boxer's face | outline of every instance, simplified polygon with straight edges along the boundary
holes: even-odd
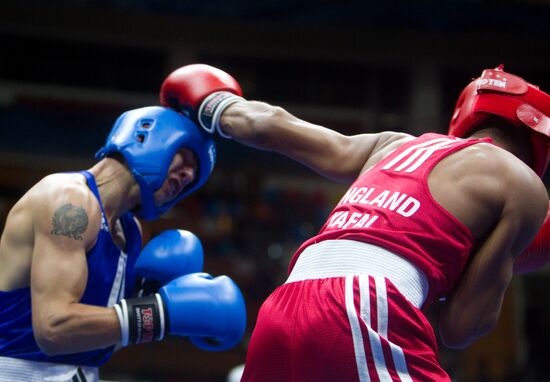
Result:
[[[177,152],[172,161],[167,174],[167,177],[160,189],[155,192],[155,204],[160,206],[168,202],[178,196],[186,186],[193,182],[197,174],[198,165],[195,155],[189,149],[183,148]]]

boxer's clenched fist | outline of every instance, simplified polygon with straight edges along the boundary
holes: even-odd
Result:
[[[182,112],[198,122],[205,130],[211,133],[217,130],[222,137],[230,138],[220,130],[219,120],[224,109],[233,103],[241,100],[242,92],[240,85],[233,77],[221,70],[205,64],[192,64],[180,68],[170,73],[161,85],[160,94],[160,101],[162,105]]]

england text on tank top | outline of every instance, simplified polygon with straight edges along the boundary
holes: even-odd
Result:
[[[440,134],[428,133],[408,142],[397,149],[359,177],[352,185],[333,210],[318,234],[304,243],[294,255],[290,265],[291,270],[301,252],[308,246],[325,240],[344,239],[361,241],[378,245],[406,258],[425,272],[430,282],[430,292],[429,301],[447,294],[453,287],[459,278],[468,258],[473,242],[472,234],[465,226],[434,200],[428,188],[427,177],[433,167],[440,161],[451,153],[473,144],[491,141],[487,139],[461,139]]]
[[[114,243],[110,234],[95,181],[90,173],[83,171],[81,173],[85,176],[89,187],[99,201],[102,213],[102,226],[99,232],[97,241],[93,248],[87,253],[88,277],[87,284],[80,303],[101,306],[111,306],[122,298],[130,296],[134,285],[134,265],[141,248],[141,234],[131,214],[127,213],[120,218],[126,240],[126,245],[124,251],[120,250]],[[104,363],[111,357],[114,347],[110,347],[91,351],[61,355],[47,356],[39,349],[33,334],[31,316],[31,309],[30,288],[27,287],[7,292],[0,291],[0,356],[84,366],[98,366]]]

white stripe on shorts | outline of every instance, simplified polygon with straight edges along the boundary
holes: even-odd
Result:
[[[354,305],[353,284],[354,276],[349,276],[345,278],[345,301],[348,318],[350,324],[352,335],[357,368],[358,368],[359,380],[361,382],[370,382],[370,380],[364,348],[363,338],[356,310]]]
[[[387,328],[387,322],[380,321],[380,311],[385,311],[385,320],[387,320],[387,306],[378,291],[380,280],[385,284],[384,280],[379,277],[375,277],[376,301],[371,302],[369,290],[369,276],[359,276],[359,283],[361,307],[361,318],[367,326],[368,334],[372,356],[378,376],[381,382],[392,381],[391,377],[388,372],[379,334],[372,327],[372,321],[370,316],[371,310],[371,304],[376,304],[377,308],[377,319],[378,331],[382,325],[382,327]]]
[[[406,382],[412,382],[407,366],[403,351],[399,346],[389,341],[387,337],[388,326],[388,307],[386,285],[386,281],[383,277],[377,276],[373,277],[376,299],[370,299],[369,275],[358,276],[360,300],[359,315],[354,304],[353,284],[355,276],[347,276],[345,280],[345,297],[346,309],[351,329],[356,361],[360,382],[367,382],[371,380],[366,359],[371,358],[374,362],[374,366],[378,377],[381,382],[393,382],[384,356],[381,337],[385,339],[389,344],[395,371],[401,381]],[[366,354],[359,318],[366,324],[370,347],[370,354]],[[376,308],[377,316],[377,328],[372,328],[371,308]]]

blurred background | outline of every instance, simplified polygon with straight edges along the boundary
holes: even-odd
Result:
[[[0,5],[0,133],[0,215],[2,223],[11,206],[31,186],[47,173],[90,168],[116,117],[128,109],[158,104],[158,91],[163,78],[177,67],[198,62],[214,65],[232,74],[241,84],[246,97],[279,105],[300,117],[347,134],[393,130],[418,134],[429,131],[445,132],[460,90],[484,69],[504,64],[506,69],[550,91],[550,0],[383,1],[239,0],[53,0],[49,1],[3,0]],[[171,338],[161,343],[134,346],[120,351],[100,370],[102,379],[113,381],[226,381],[230,369],[243,363],[247,346],[261,301],[284,280],[289,259],[300,243],[315,234],[347,186],[329,182],[285,158],[249,149],[230,141],[218,140],[218,164],[208,184],[155,224],[144,223],[145,241],[168,227],[192,230],[202,239],[206,254],[205,271],[214,274],[228,274],[239,284],[247,300],[249,320],[246,337],[238,348],[222,353],[209,353],[195,349],[185,339]],[[544,270],[514,280],[508,292],[500,321],[494,332],[463,352],[441,349],[441,361],[456,382],[550,381],[550,273]],[[437,325],[437,305],[429,310],[430,319]]]

